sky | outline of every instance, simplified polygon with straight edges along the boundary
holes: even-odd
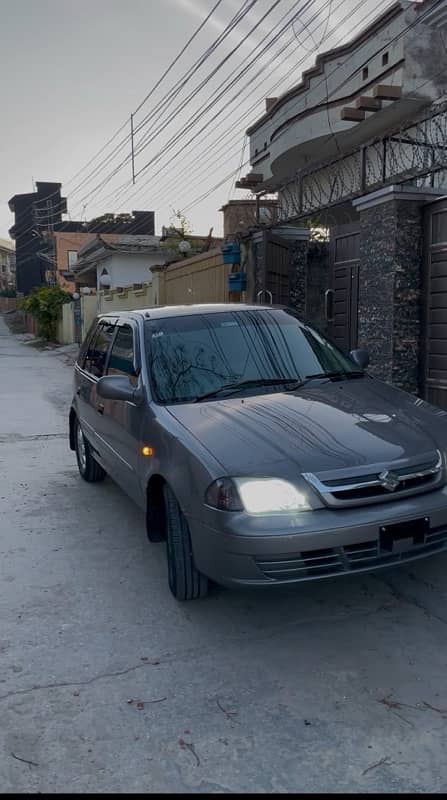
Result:
[[[222,235],[221,206],[230,199],[246,198],[248,193],[234,188],[236,178],[249,172],[246,128],[264,113],[264,97],[280,95],[299,81],[303,70],[313,65],[317,54],[348,40],[390,4],[389,0],[219,0],[60,0],[0,0],[1,37],[0,76],[1,127],[0,132],[0,237],[5,237],[14,220],[7,204],[10,196],[33,191],[33,181],[61,181],[63,194],[68,198],[69,219],[91,219],[106,212],[156,211],[156,232],[172,221],[173,208],[182,210],[196,234],[206,234],[212,226],[216,235]],[[217,3],[218,7],[167,76],[160,78]],[[136,182],[132,183],[130,132],[130,115],[134,113]],[[230,32],[224,32],[235,14],[248,11]],[[214,50],[201,64],[196,62],[214,45]],[[270,42],[283,26],[287,26],[275,44]]]

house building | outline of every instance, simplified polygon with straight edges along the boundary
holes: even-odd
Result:
[[[14,243],[10,240],[0,238],[0,291],[11,290],[15,290],[15,252]]]
[[[231,237],[241,232],[244,232],[258,225],[275,224],[278,219],[278,199],[273,199],[259,198],[258,201],[251,199],[231,200],[223,206],[220,210],[223,214],[223,222],[224,238]]]
[[[398,1],[392,5],[351,41],[317,57],[314,67],[305,72],[294,87],[278,98],[267,98],[265,112],[249,129],[251,172],[236,183],[239,188],[252,190],[259,200],[267,193],[278,193],[279,223],[254,232],[248,242],[253,273],[253,294],[279,302],[284,296],[311,322],[325,314],[328,333],[345,352],[358,346],[370,349],[372,374],[418,394],[447,409],[447,203],[444,198],[447,193],[447,0]],[[324,257],[309,259],[310,228],[315,224],[329,230],[330,242]]]
[[[100,234],[110,241],[114,241],[124,234],[131,236],[154,236],[154,211],[134,211],[130,214],[115,215],[107,214],[88,222],[68,221],[61,219],[67,211],[67,201],[61,194],[61,183],[36,182],[36,192],[26,194],[16,195],[9,201],[9,206],[15,217],[15,223],[9,233],[16,242],[17,264],[17,291],[27,294],[32,288],[45,284],[53,285],[58,284],[68,291],[74,291],[73,269],[77,261],[77,254],[82,247]]]
[[[41,247],[41,234],[43,230],[49,230],[62,221],[62,214],[66,212],[66,199],[61,196],[61,183],[36,182],[36,192],[14,195],[9,201],[9,207],[14,216],[14,224],[9,231],[11,238],[15,240],[16,250],[16,274],[17,292],[25,294],[29,293],[34,287],[42,285],[45,281],[45,266],[39,255]]]
[[[83,223],[79,222],[62,222],[52,230],[45,233],[43,239],[45,246],[40,252],[41,257],[47,262],[46,277],[46,283],[57,283],[64,289],[71,292],[75,291],[74,269],[78,260],[78,254],[83,247],[96,239],[97,235],[101,236],[106,243],[118,242],[123,235],[137,240],[142,236],[154,236],[154,212],[148,211],[133,211],[131,215],[114,216],[110,214],[98,219]]]
[[[96,235],[95,238],[83,245],[78,252],[77,262],[73,269],[73,277],[77,289],[87,287],[97,290],[117,289],[151,282],[151,267],[166,264],[167,255],[160,245],[159,236],[145,236],[127,235],[115,236],[113,242],[104,235]]]
[[[46,263],[45,277],[46,283],[50,285],[57,284],[66,291],[75,292],[74,270],[77,264],[79,251],[87,244],[96,239],[96,234],[87,232],[84,225],[83,230],[79,230],[76,223],[67,223],[62,229],[47,233],[44,237],[46,248],[39,253]],[[102,234],[107,241],[115,241],[119,239],[119,234]]]

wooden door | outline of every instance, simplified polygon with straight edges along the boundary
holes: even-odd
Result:
[[[359,228],[357,224],[351,224],[337,227],[331,231],[330,252],[330,285],[327,295],[327,304],[329,328],[329,335],[333,342],[344,352],[348,352],[357,346],[358,332],[358,300],[359,278]]]

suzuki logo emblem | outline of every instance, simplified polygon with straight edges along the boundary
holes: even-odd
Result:
[[[400,481],[396,474],[390,471],[386,470],[378,475],[382,486],[387,490],[391,492],[395,491],[399,485]]]

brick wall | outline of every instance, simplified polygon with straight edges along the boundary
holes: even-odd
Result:
[[[221,210],[224,217],[224,237],[245,231],[249,228],[256,226],[256,202],[253,200],[234,200],[223,206]],[[262,224],[273,224],[277,221],[278,215],[278,202],[275,200],[260,200],[260,220]]]
[[[17,298],[13,297],[12,298],[6,297],[0,297],[0,313],[7,311],[15,310],[17,306]]]

